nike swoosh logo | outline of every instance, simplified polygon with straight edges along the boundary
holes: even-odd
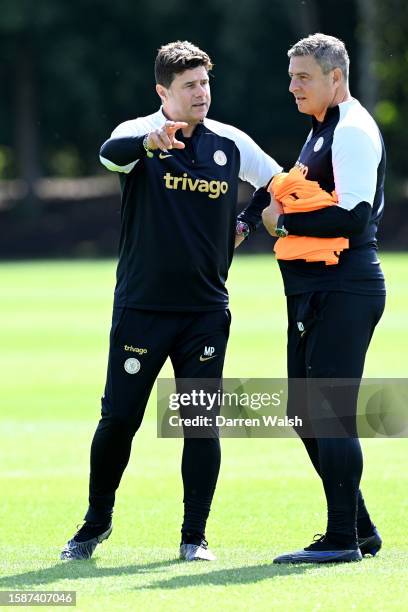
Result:
[[[201,361],[199,362],[204,362],[214,358],[218,355],[216,355],[205,357],[201,355],[199,359]]]
[[[159,159],[164,159],[172,156],[172,154],[166,154],[160,153],[159,155]]]

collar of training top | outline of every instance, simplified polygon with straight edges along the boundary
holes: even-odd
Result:
[[[354,98],[350,98],[352,99],[342,102],[337,105],[333,107],[329,107],[326,112],[324,119],[320,122],[312,115],[312,122],[313,128],[317,128],[329,123],[339,116],[339,112],[340,106],[343,107],[349,105],[353,105],[359,102]]]
[[[196,126],[194,130],[192,135],[197,135],[201,133],[204,128],[205,124],[205,119],[198,124]],[[164,114],[163,109],[163,108],[164,107],[160,106],[159,113],[163,116],[163,122],[171,120]],[[190,137],[185,137],[182,132],[182,131],[178,130],[179,133],[177,137],[181,139],[182,140],[187,138],[188,139]]]

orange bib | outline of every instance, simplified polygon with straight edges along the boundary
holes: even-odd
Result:
[[[337,205],[338,201],[335,191],[331,194],[322,189],[317,181],[306,180],[307,169],[295,167],[287,173],[278,173],[273,179],[268,189],[282,205],[285,214],[315,211],[330,206]],[[334,265],[338,263],[341,251],[349,248],[349,240],[343,237],[329,238],[321,238],[302,236],[289,236],[276,240],[274,250],[278,259],[287,260],[295,260],[300,259],[310,262],[324,262],[328,265]]]

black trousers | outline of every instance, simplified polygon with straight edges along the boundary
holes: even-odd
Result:
[[[101,417],[92,442],[90,464],[89,507],[84,519],[94,522],[105,522],[112,515],[116,491],[129,460],[133,438],[142,422],[147,402],[154,383],[167,357],[171,359],[176,378],[202,378],[221,379],[230,325],[230,314],[228,310],[192,313],[147,311],[115,308],[113,314],[106,385],[102,403]],[[184,489],[184,519],[182,529],[184,533],[203,535],[218,477],[221,453],[219,440],[218,436],[210,438],[185,438],[182,461],[182,473]]]
[[[318,292],[291,296],[287,298],[288,323],[287,366],[289,379],[297,379],[295,388],[289,383],[288,415],[292,417],[301,413],[303,419],[310,417],[310,422],[303,423],[302,432],[298,430],[316,470],[322,479],[327,502],[328,520],[326,533],[333,541],[345,546],[356,546],[357,533],[362,537],[372,526],[359,486],[363,465],[361,447],[357,436],[355,423],[358,389],[363,372],[366,353],[375,327],[380,319],[385,305],[385,296],[360,295],[343,292]],[[339,430],[349,432],[343,437],[319,437],[318,431],[313,434],[316,422],[314,418],[319,415],[313,402],[315,379],[354,379],[357,383],[348,388],[346,393],[333,398],[331,413],[338,421]],[[303,394],[298,386],[304,384]]]

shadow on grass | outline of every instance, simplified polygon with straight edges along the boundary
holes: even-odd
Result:
[[[214,586],[236,584],[253,584],[276,577],[290,575],[301,574],[308,570],[312,566],[298,565],[275,565],[270,563],[259,565],[237,567],[191,575],[175,576],[167,580],[160,580],[149,585],[138,588],[151,589],[175,589],[196,586]]]
[[[13,589],[19,589],[52,583],[61,580],[74,580],[90,578],[101,578],[113,576],[144,574],[149,575],[167,568],[185,565],[177,559],[157,562],[114,567],[97,567],[95,559],[80,561],[62,562],[48,568],[7,576],[0,577],[0,588]],[[268,564],[245,566],[178,576],[137,587],[137,590],[144,589],[175,589],[193,586],[239,584],[252,584],[278,576],[298,574],[304,573],[308,568],[304,566],[287,566]],[[209,567],[202,564],[188,564],[189,571],[192,567]]]
[[[20,588],[46,584],[65,579],[70,580],[89,578],[100,578],[130,574],[149,573],[180,564],[178,559],[164,561],[145,564],[137,564],[125,566],[111,567],[97,567],[95,558],[90,560],[61,562],[48,568],[36,570],[14,575],[4,576],[0,578],[0,588]]]

